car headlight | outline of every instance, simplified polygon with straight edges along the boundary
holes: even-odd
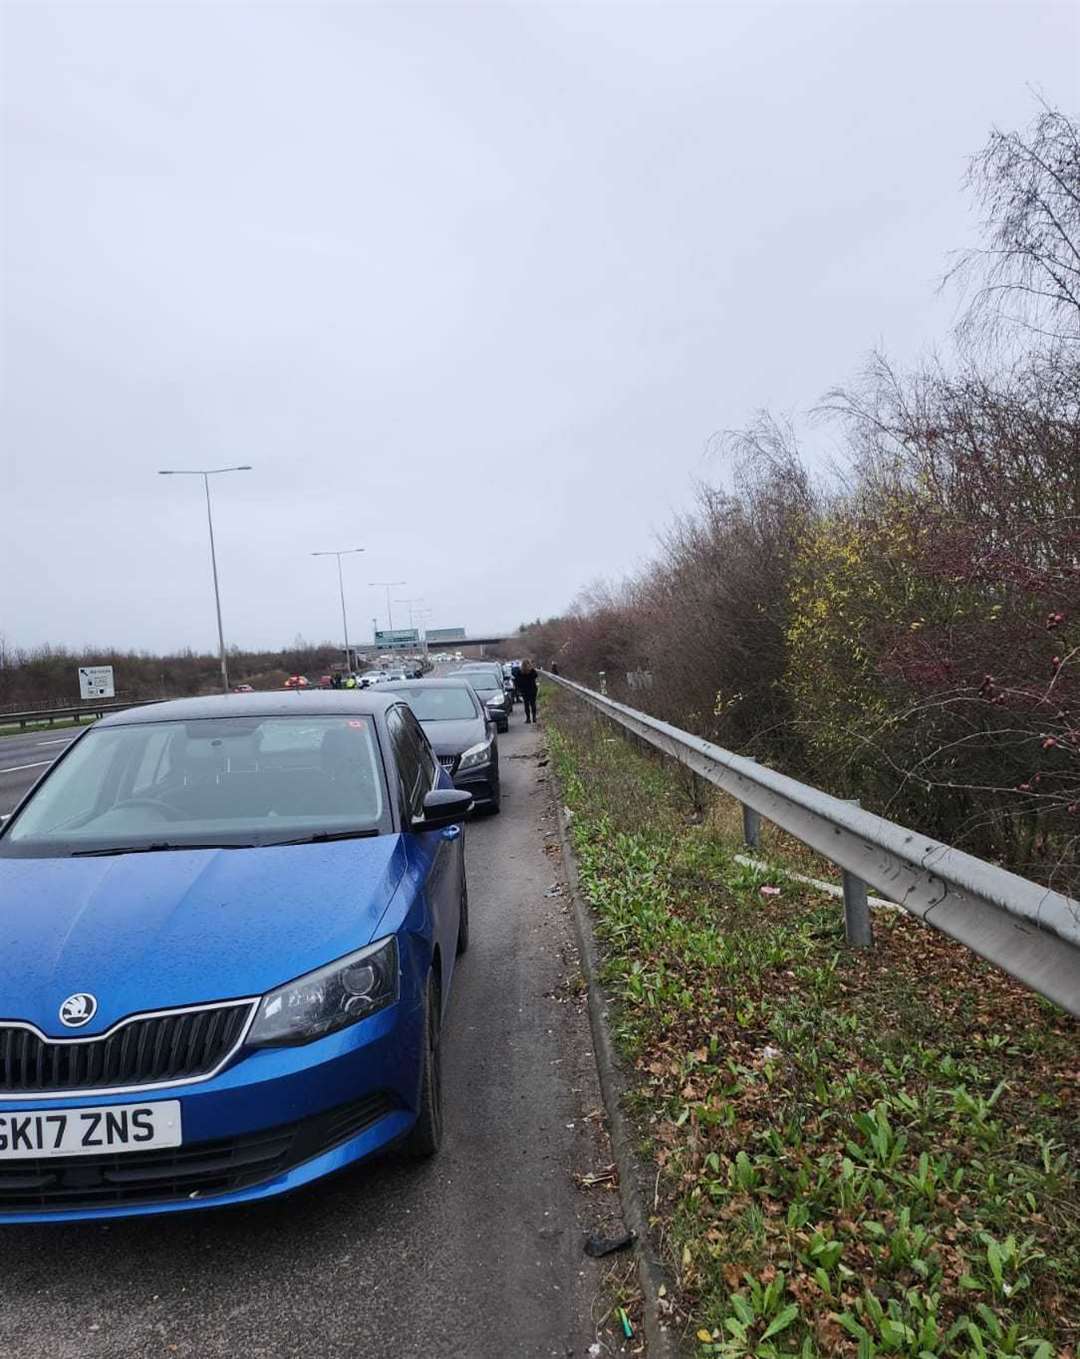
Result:
[[[505,694],[500,694],[494,696],[486,701],[486,706],[491,707],[502,707],[505,701]]]
[[[461,757],[458,766],[459,771],[486,763],[490,760],[492,744],[490,740],[475,745],[464,752]]]
[[[247,1039],[248,1045],[257,1047],[305,1044],[368,1017],[396,1000],[399,994],[399,963],[396,937],[391,936],[265,994],[261,1002]]]

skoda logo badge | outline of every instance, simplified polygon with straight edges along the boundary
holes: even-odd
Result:
[[[61,1023],[68,1027],[75,1028],[83,1026],[92,1019],[98,1007],[96,998],[92,994],[86,993],[77,993],[68,997],[59,1008],[59,1016]]]

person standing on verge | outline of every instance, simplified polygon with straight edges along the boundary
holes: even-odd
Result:
[[[536,722],[537,684],[538,680],[537,673],[531,660],[527,659],[522,662],[517,680],[517,684],[525,709],[525,723]]]

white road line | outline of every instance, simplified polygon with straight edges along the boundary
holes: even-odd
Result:
[[[0,774],[4,774],[12,772],[17,772],[28,769],[49,765],[54,762],[50,760],[32,763],[4,768],[0,768]]]
[[[54,740],[40,741],[35,743],[36,747],[50,746],[70,743],[73,738],[59,738]]]

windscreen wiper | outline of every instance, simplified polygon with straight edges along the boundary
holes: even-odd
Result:
[[[257,846],[250,843],[189,843],[155,842],[147,845],[109,847],[77,851],[73,851],[70,857],[98,857],[167,851],[217,849],[230,849],[253,848]]]
[[[376,836],[380,833],[376,827],[336,832],[319,832],[302,837],[264,842],[266,847],[271,847],[320,843],[358,838],[366,838]]]

